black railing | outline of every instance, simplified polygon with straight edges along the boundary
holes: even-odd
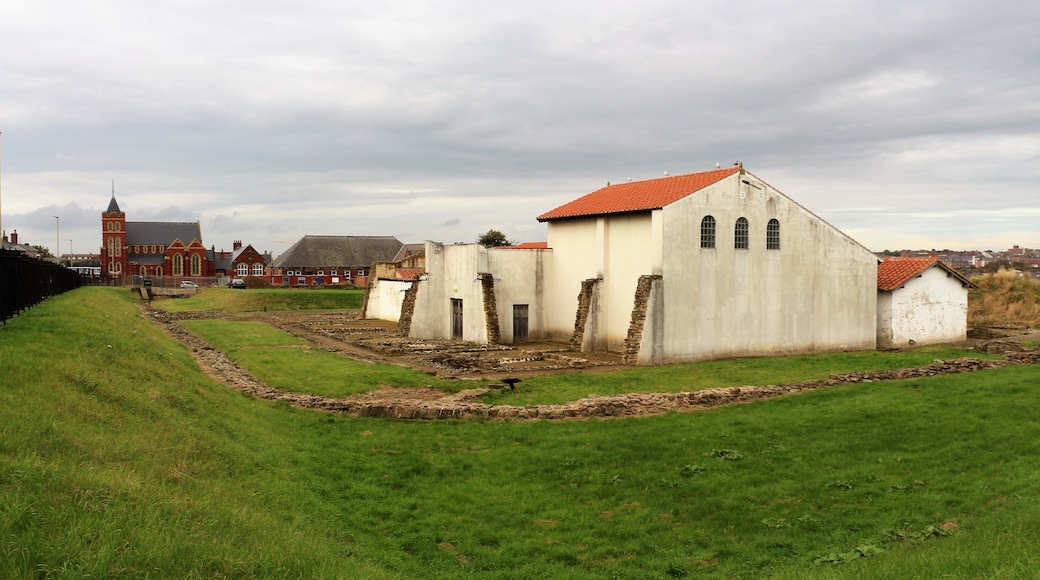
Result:
[[[81,276],[74,271],[59,265],[35,258],[28,257],[18,252],[0,250],[0,321],[6,322],[6,320],[48,298],[79,287],[84,283]]]

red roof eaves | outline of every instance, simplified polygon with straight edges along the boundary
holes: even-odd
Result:
[[[740,168],[734,167],[697,173],[651,179],[641,181],[612,184],[567,203],[537,217],[540,222],[613,214],[645,212],[661,208],[698,191],[738,172]]]

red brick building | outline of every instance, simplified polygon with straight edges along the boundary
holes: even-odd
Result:
[[[144,277],[204,277],[214,275],[212,264],[202,243],[201,227],[199,222],[127,222],[125,212],[121,211],[113,194],[107,210],[102,213],[102,233],[101,264],[103,276],[113,279],[136,275]]]

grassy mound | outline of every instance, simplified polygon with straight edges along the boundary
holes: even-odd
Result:
[[[1004,273],[977,277],[972,280],[979,288],[969,292],[968,320],[970,325],[979,326],[1008,325],[1008,324],[1025,325],[1031,328],[1040,328],[1040,280]]]
[[[204,378],[184,349],[141,318],[128,292],[86,287],[43,303],[0,329],[0,577],[297,577],[301,578],[464,577],[666,578],[671,577],[1027,577],[1040,567],[1040,392],[1040,372],[1029,366],[916,380],[862,384],[701,412],[634,419],[547,423],[405,422],[332,416],[250,399]]]

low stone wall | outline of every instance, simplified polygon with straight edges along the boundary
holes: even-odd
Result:
[[[677,393],[637,393],[603,396],[595,395],[562,405],[489,405],[471,401],[487,391],[481,388],[470,391],[464,399],[450,396],[436,400],[396,398],[378,400],[366,399],[338,399],[306,394],[284,392],[267,386],[176,321],[184,316],[147,308],[144,313],[167,333],[188,346],[192,354],[210,375],[221,380],[230,387],[261,399],[284,400],[295,406],[362,417],[380,417],[400,419],[454,419],[477,417],[492,420],[553,420],[650,415],[674,411],[691,411],[821,389],[839,385],[924,377],[967,372],[1025,364],[1040,364],[1040,351],[1008,352],[1004,360],[984,360],[970,357],[945,361],[937,360],[931,365],[913,368],[840,374],[824,379],[777,385],[729,387]]]

